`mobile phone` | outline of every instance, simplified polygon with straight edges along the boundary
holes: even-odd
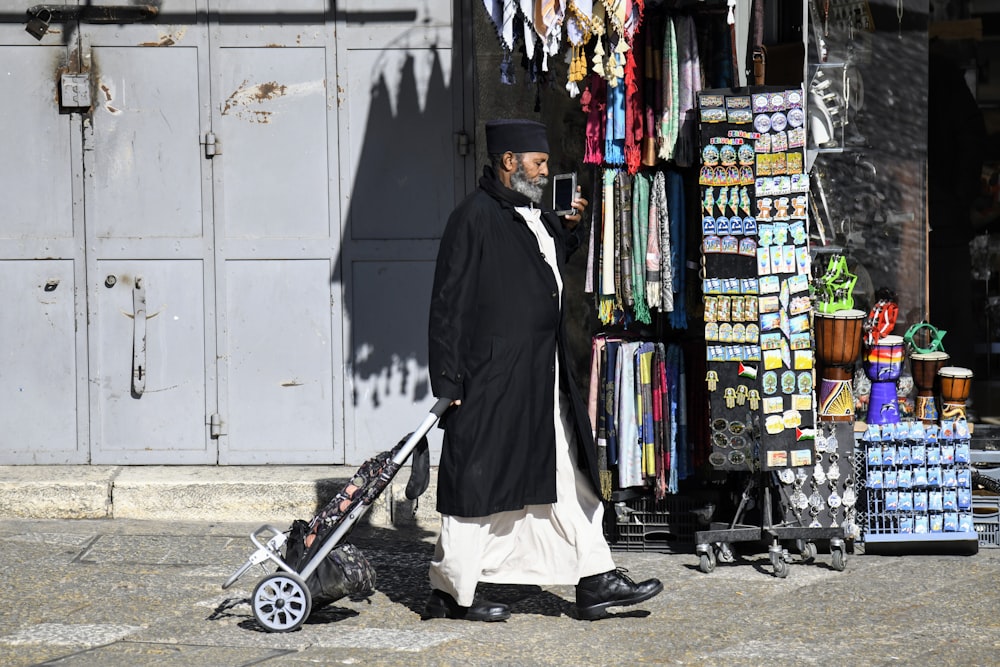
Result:
[[[572,203],[576,197],[577,181],[577,173],[562,173],[553,177],[553,209],[557,215],[571,215],[575,213]]]

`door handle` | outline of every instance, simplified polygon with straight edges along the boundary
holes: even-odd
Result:
[[[132,376],[132,392],[134,396],[141,397],[144,393],[146,378],[146,298],[143,278],[137,275],[134,282],[133,297],[133,353]]]

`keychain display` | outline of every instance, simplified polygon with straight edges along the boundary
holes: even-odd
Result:
[[[777,472],[779,483],[779,496],[784,524],[805,526],[809,528],[842,528],[846,536],[853,537],[860,534],[856,513],[856,495],[853,462],[850,453],[853,449],[853,424],[845,422],[821,422],[817,425],[812,443],[812,457],[814,462],[810,464],[803,463],[807,459],[800,455],[791,462],[794,467],[784,468]]]
[[[871,551],[883,542],[968,541],[970,548],[978,549],[978,537],[974,525],[972,491],[972,477],[969,427],[965,419],[941,421],[941,425],[926,425],[919,420],[880,425],[871,424],[861,437],[864,447],[864,504],[866,511],[864,538],[867,548]]]

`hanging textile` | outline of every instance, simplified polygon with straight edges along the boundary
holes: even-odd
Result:
[[[636,379],[634,358],[639,346],[637,342],[622,342],[618,349],[616,385],[616,419],[618,427],[619,446],[618,457],[618,477],[619,489],[642,485],[642,464],[637,417],[636,390]]]
[[[667,430],[664,420],[669,410],[668,388],[666,374],[666,353],[664,344],[659,342],[655,344],[653,367],[653,395],[652,406],[654,429],[654,451],[656,459],[656,473],[654,487],[655,498],[660,499],[664,498],[668,491],[666,471],[670,469],[671,461],[668,448],[666,446]]]
[[[615,293],[615,246],[614,242],[615,234],[615,201],[614,190],[615,172],[607,169],[603,174],[601,253],[598,261],[600,269],[598,315],[602,323],[607,324],[611,323]]]
[[[675,37],[676,41],[678,65],[677,70],[677,129],[673,154],[675,162],[678,166],[686,167],[696,163],[698,159],[697,150],[697,91],[704,87],[702,77],[695,23],[691,16],[677,18]]]
[[[653,425],[653,396],[652,392],[654,343],[650,342],[641,342],[635,356],[636,374],[636,386],[637,418],[639,429],[639,446],[641,458],[641,468],[643,477],[656,478],[655,436]]]
[[[679,126],[678,82],[679,72],[679,67],[675,34],[675,22],[671,17],[665,21],[662,54],[662,88],[663,104],[660,122],[660,146],[658,154],[661,159],[668,160],[672,159]]]
[[[584,164],[602,164],[604,160],[603,155],[604,130],[607,107],[607,94],[605,80],[596,73],[590,75],[590,81],[588,87],[581,96],[581,108],[587,116],[585,136],[585,151],[583,159]]]
[[[590,394],[596,397],[595,420],[599,443],[607,443],[601,454],[607,457],[601,461],[602,479],[602,495],[609,497],[611,487],[619,489],[639,487],[652,488],[657,498],[678,492],[678,481],[691,475],[691,456],[685,429],[688,420],[683,392],[683,352],[679,346],[646,340],[631,340],[600,334],[594,337]]]
[[[598,316],[603,325],[618,323],[627,326],[633,322],[653,324],[653,312],[670,313],[669,326],[683,330],[688,325],[683,300],[684,281],[683,272],[678,269],[685,264],[684,240],[685,230],[683,175],[674,171],[641,172],[633,177],[621,169],[605,169],[600,178],[600,225],[593,225],[588,267],[593,267],[593,280],[588,277],[586,291],[596,295]]]
[[[632,272],[633,245],[632,226],[632,179],[625,171],[619,171],[615,181],[616,190],[617,208],[616,243],[618,251],[617,255],[619,272],[616,278],[616,292],[620,298],[616,301],[621,309],[630,308],[634,302]]]
[[[660,225],[660,210],[655,191],[655,175],[653,181],[653,186],[647,186],[651,190],[647,195],[647,231],[646,235],[647,241],[645,259],[645,287],[646,303],[648,308],[659,309],[661,304],[660,279],[660,265],[662,260],[659,247]]]
[[[609,81],[607,88],[607,96],[606,119],[604,147],[604,161],[610,165],[621,166],[625,164],[625,86],[616,78]],[[612,56],[617,59],[618,54]]]
[[[643,120],[642,89],[639,84],[641,73],[637,71],[636,52],[635,46],[641,22],[642,0],[634,0],[629,8],[623,37],[628,48],[624,53],[625,117],[625,132],[624,147],[625,163],[630,174],[637,172],[641,162],[641,153],[640,148],[643,131]]]
[[[651,319],[646,300],[646,257],[648,245],[648,237],[649,225],[648,217],[649,207],[649,186],[648,177],[643,174],[637,174],[633,180],[632,197],[632,235],[634,247],[632,255],[632,290],[633,300],[631,304],[634,309],[636,320],[646,324],[651,324]]]
[[[673,273],[672,280],[672,288],[674,292],[674,307],[671,313],[671,326],[676,329],[687,329],[687,317],[685,301],[685,272],[683,268],[686,263],[685,248],[686,236],[684,223],[686,210],[683,179],[680,173],[671,170],[666,176],[666,187],[669,216],[671,259]]]

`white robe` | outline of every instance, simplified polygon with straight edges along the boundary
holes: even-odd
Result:
[[[555,393],[556,475],[556,503],[529,505],[520,510],[499,512],[487,516],[470,518],[442,515],[441,530],[429,572],[431,587],[451,594],[461,606],[471,606],[478,582],[504,584],[545,585],[575,585],[580,578],[613,570],[615,566],[603,530],[603,505],[585,474],[577,466],[576,444],[572,440],[568,399],[559,392],[558,380],[553,388]],[[562,283],[556,263],[555,245],[540,219],[540,210],[532,208],[517,208],[537,238],[540,250],[553,271],[561,296]],[[558,357],[555,377],[559,378]]]

